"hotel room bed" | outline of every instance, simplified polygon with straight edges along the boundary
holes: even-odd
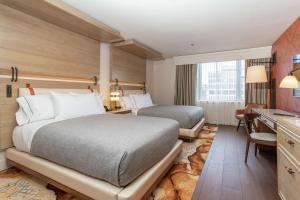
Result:
[[[142,116],[149,116],[167,118],[176,120],[179,124],[180,128],[189,129],[193,128],[204,116],[203,110],[201,107],[191,106],[166,105],[156,105],[152,106],[146,107],[139,109],[138,108],[137,115]]]
[[[179,128],[177,122],[173,120],[150,117],[141,117],[101,114],[64,120],[50,123],[43,126],[37,130],[33,130],[30,148],[30,154],[78,171],[82,173],[108,182],[116,186],[125,186],[159,161],[170,151],[177,141]],[[22,150],[23,146],[19,148],[20,138],[24,135],[16,133],[21,129],[16,129],[14,136],[15,145],[17,149]]]
[[[66,119],[57,118],[29,123],[18,126],[14,129],[13,136],[13,141],[16,148],[11,148],[6,151],[6,156],[9,163],[40,177],[61,188],[89,199],[126,200],[130,200],[141,199],[153,186],[157,181],[169,168],[181,151],[181,147],[182,141],[177,140],[179,131],[179,123],[173,120],[142,116],[140,117],[129,115],[96,114]]]
[[[181,138],[190,140],[198,137],[199,133],[205,122],[205,120],[203,110],[201,107],[192,106],[172,105],[153,105],[155,106],[146,107],[136,110],[135,112],[137,116],[150,116],[155,117],[166,118],[176,120],[179,124],[180,129],[179,136]]]
[[[106,200],[135,200],[142,199],[147,192],[151,191],[155,185],[163,176],[171,166],[182,150],[182,141],[178,140],[170,152],[161,160],[131,183],[125,187],[118,187],[101,180],[83,174],[77,171],[54,163],[27,153],[19,151],[14,148],[10,148],[6,150],[6,156],[10,164],[41,178],[54,185],[72,194],[77,195],[83,199]]]
[[[139,116],[150,116],[155,117],[166,118],[176,120],[179,124],[180,130],[179,137],[186,139],[193,139],[197,137],[199,133],[205,122],[204,113],[203,108],[196,106],[171,105],[154,105],[149,94],[142,94],[131,94],[127,96],[121,98],[121,104],[126,110],[127,105],[131,109],[133,114]]]

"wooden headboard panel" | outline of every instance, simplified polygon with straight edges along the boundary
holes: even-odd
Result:
[[[53,88],[76,89],[87,89],[89,86],[95,90],[99,90],[97,89],[100,88],[92,84],[87,83],[65,82],[44,81],[30,80],[21,80],[12,83],[9,79],[0,79],[0,108],[1,106],[0,113],[0,149],[4,149],[8,148],[12,146],[12,131],[16,125],[15,114],[18,109],[18,105],[17,104],[16,99],[19,95],[19,88],[23,88],[26,87],[27,82],[34,88]],[[6,85],[12,85],[12,97],[10,98],[6,97]]]
[[[111,80],[113,80],[118,79],[119,81],[130,82],[138,82],[140,83],[145,82],[146,78],[146,59],[137,56],[129,53],[116,48],[117,47],[111,47],[111,56],[110,60],[111,72]]]
[[[20,74],[31,74],[32,76],[43,77],[47,76],[56,77],[73,77],[92,80],[93,76],[99,76],[100,50],[100,46],[98,41],[91,39],[79,34],[69,31],[36,18],[6,6],[0,3],[0,45],[0,70],[5,69],[9,70],[12,65],[18,67]],[[22,79],[17,82],[12,82],[6,78],[0,78],[0,149],[4,149],[12,146],[12,142],[11,137],[12,131],[16,124],[15,119],[15,113],[18,108],[15,98],[18,96],[18,89],[26,87],[26,83],[30,83],[33,87],[44,88],[67,88],[86,89],[89,85],[95,89],[99,88],[91,83],[54,81],[40,80],[30,80]],[[12,98],[6,97],[6,85],[12,85]]]

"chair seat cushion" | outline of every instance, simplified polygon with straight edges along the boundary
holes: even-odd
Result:
[[[256,140],[267,141],[272,142],[276,142],[277,139],[276,134],[268,133],[258,132],[260,133],[253,132],[255,133],[252,133],[250,134],[251,138],[255,139]]]
[[[238,119],[242,119],[240,120],[244,119],[244,114],[237,114],[236,117]]]

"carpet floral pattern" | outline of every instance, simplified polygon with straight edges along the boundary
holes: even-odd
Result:
[[[191,142],[183,142],[183,151],[177,159],[173,167],[169,171],[149,197],[149,200],[192,200],[192,195],[202,171],[205,162],[213,141],[215,135],[218,129],[218,127],[214,125],[205,125],[201,131],[198,138]],[[8,170],[0,173],[0,199],[3,200],[79,200],[79,199],[71,195],[51,186],[40,180],[15,168],[12,168]]]
[[[191,142],[183,142],[183,150],[181,154],[177,159],[174,165],[167,174],[162,180],[156,189],[152,193],[151,200],[191,200],[192,196],[206,160],[213,141],[215,135],[218,129],[218,127],[214,125],[205,125],[201,131],[198,138]]]

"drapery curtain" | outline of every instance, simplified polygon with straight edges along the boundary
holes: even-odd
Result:
[[[267,62],[270,62],[270,58],[261,58],[259,59],[250,59],[246,60],[246,69],[249,67],[259,65],[264,65],[267,73],[268,81],[267,83],[256,83],[246,84],[245,93],[245,101],[246,105],[250,103],[261,104],[265,104],[269,109],[270,105],[270,89],[271,69],[271,64]]]
[[[197,67],[196,64],[187,64],[183,65],[180,65],[176,66],[176,81],[175,96],[174,101],[175,105],[195,105],[196,82],[197,71]]]

